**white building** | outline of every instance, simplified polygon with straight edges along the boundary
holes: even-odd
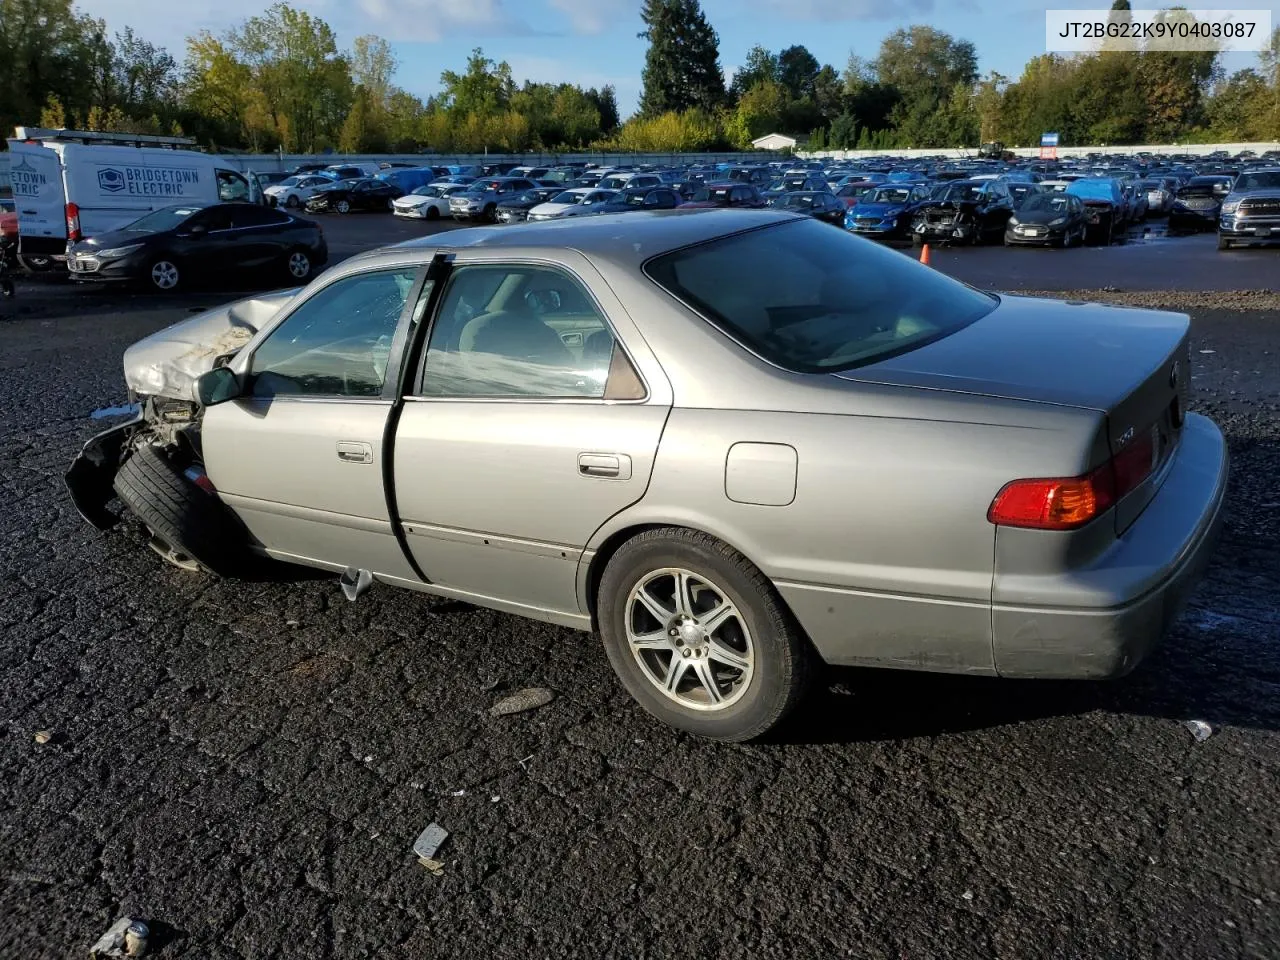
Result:
[[[809,138],[805,135],[790,135],[779,133],[771,133],[752,140],[753,147],[762,150],[791,150],[802,149],[807,143]]]

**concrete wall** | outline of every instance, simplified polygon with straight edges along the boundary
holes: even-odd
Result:
[[[1133,155],[1139,153],[1205,156],[1217,151],[1225,151],[1232,156],[1243,150],[1251,150],[1260,155],[1267,150],[1280,150],[1280,141],[1267,142],[1203,144],[1199,145],[1147,145],[1102,147],[1096,146],[1059,147],[1056,152],[1060,159],[1082,156],[1092,153],[1105,153],[1115,155]],[[817,158],[855,159],[869,157],[888,157],[911,158],[943,156],[956,159],[977,157],[976,149],[900,149],[896,150],[836,150],[813,152],[797,152],[800,157]],[[1007,148],[1019,157],[1039,157],[1039,147]]]

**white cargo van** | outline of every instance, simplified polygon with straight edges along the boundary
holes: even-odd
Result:
[[[195,142],[189,139],[18,127],[9,142],[10,172],[19,225],[19,254],[28,265],[38,268],[63,259],[68,242],[112,231],[158,208],[177,203],[241,200],[263,202],[257,179],[234,158],[208,154],[191,149]]]

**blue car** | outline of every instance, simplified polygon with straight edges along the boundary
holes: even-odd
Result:
[[[868,192],[845,213],[844,225],[846,229],[858,234],[886,241],[907,241],[910,236],[909,231],[915,207],[930,196],[930,186],[921,184],[884,184]]]
[[[1086,241],[1108,245],[1113,241],[1116,232],[1124,227],[1127,205],[1122,188],[1118,180],[1110,178],[1090,177],[1073,181],[1067,187],[1065,193],[1079,197],[1086,207]]]

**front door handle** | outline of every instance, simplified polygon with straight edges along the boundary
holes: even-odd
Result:
[[[629,480],[632,475],[632,462],[629,456],[617,454],[581,453],[578,458],[578,465],[579,475],[585,477],[606,479]]]
[[[345,462],[358,463],[372,463],[373,459],[372,447],[369,443],[352,441],[338,441],[336,445],[337,458]]]

